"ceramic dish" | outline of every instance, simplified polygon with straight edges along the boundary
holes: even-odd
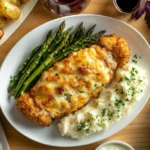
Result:
[[[132,147],[128,144],[124,142],[120,141],[118,141],[112,140],[114,141],[109,141],[102,144],[95,149],[95,150],[99,150],[105,146],[110,145],[118,145],[123,147],[127,149],[128,150],[134,150],[133,147]]]

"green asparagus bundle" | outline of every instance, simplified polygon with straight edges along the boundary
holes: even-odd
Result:
[[[10,84],[8,88],[8,92],[12,92],[13,96],[17,99],[23,91],[24,92],[30,89],[36,82],[40,77],[43,71],[46,70],[51,67],[57,62],[63,59],[69,54],[74,51],[78,51],[83,48],[91,46],[93,44],[97,43],[101,35],[102,36],[105,32],[106,31],[101,31],[96,34],[92,35],[93,32],[96,25],[92,26],[85,34],[85,29],[82,22],[78,27],[77,30],[71,33],[72,27],[64,31],[65,26],[65,22],[62,22],[60,25],[58,30],[56,34],[52,34],[52,29],[48,34],[45,41],[42,46],[40,46],[33,50],[30,56],[29,57],[18,72],[18,73],[10,82]]]
[[[33,60],[35,55],[39,52],[40,48],[40,46],[37,47],[32,51],[30,55],[27,59],[23,64],[16,76],[13,77],[10,81],[9,87],[8,88],[8,92],[11,92],[14,87],[17,83],[18,80],[22,74],[22,70],[23,72],[24,70],[28,64],[30,64]]]

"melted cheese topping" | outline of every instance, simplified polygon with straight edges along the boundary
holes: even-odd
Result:
[[[98,99],[95,99],[83,108],[73,114],[70,114],[62,119],[58,126],[60,131],[63,136],[65,135],[70,136],[74,138],[80,139],[85,137],[96,132],[99,132],[108,128],[117,121],[118,121],[132,109],[136,101],[140,100],[143,94],[147,82],[145,78],[145,72],[141,69],[139,68],[135,65],[128,65],[123,68],[117,70],[116,77],[112,84],[108,87],[103,88],[100,95]]]
[[[58,62],[51,68],[43,73],[42,76],[36,85],[31,89],[29,93],[31,97],[37,105],[43,108],[50,113],[51,117],[54,118],[59,117],[74,111],[82,107],[92,98],[97,97],[103,86],[109,82],[113,74],[113,70],[116,66],[116,62],[110,57],[110,53],[108,56],[107,52],[102,49],[97,45],[94,45],[89,48],[82,49],[78,52],[73,52],[65,59],[60,62]],[[112,69],[106,62],[107,59],[111,59],[111,64],[113,64]]]

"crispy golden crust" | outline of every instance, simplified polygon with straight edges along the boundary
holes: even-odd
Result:
[[[75,111],[81,108],[89,102],[93,98],[97,97],[103,86],[104,85],[110,82],[111,79],[117,66],[120,67],[124,66],[128,61],[130,54],[127,42],[122,38],[121,38],[116,35],[112,35],[108,36],[105,36],[100,39],[100,46],[96,45],[93,45],[89,48],[82,49],[78,52],[73,52],[66,58],[60,62],[58,62],[51,68],[43,73],[40,79],[34,87],[27,93],[23,93],[17,101],[17,105],[20,111],[27,117],[34,122],[46,126],[50,125],[52,121],[52,118],[57,118],[65,115]],[[115,61],[113,57],[107,52],[113,52],[113,55],[117,61]]]
[[[127,42],[124,38],[120,37],[119,36],[115,34],[110,34],[112,35],[106,35],[101,38],[99,44],[100,42],[100,46],[104,47],[109,51],[113,52],[113,55],[116,59],[118,63],[117,62],[118,66],[118,67],[122,68],[124,65],[128,63],[130,55],[130,50]]]
[[[52,120],[52,119],[49,114],[50,113],[48,113],[43,109],[42,109],[35,105],[35,102],[34,104],[33,99],[31,99],[28,93],[24,94],[24,92],[19,99],[17,101],[17,106],[21,113],[29,119],[36,123],[40,125],[49,126],[51,124]]]

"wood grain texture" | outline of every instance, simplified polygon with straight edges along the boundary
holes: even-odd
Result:
[[[119,140],[124,141],[132,145],[135,149],[136,150],[150,150],[150,100],[146,105],[143,110],[133,122],[131,123],[124,129],[122,131],[107,139],[90,145],[76,148],[60,148],[45,146],[30,140],[22,135],[13,128],[8,122],[3,115],[1,111],[0,112],[0,119],[5,130],[6,134],[11,150],[34,150],[32,149],[41,150],[77,150],[75,149],[82,150],[93,150],[100,144],[106,141],[111,140]],[[33,10],[27,18],[18,29],[0,48],[0,63],[1,65],[3,61],[8,53],[15,44],[26,34],[36,27],[48,21],[58,18],[59,16],[47,11],[42,4],[42,0],[37,3],[37,4]],[[97,14],[114,17],[124,21],[136,28],[139,32],[140,31],[150,44],[150,30],[144,20],[144,16],[137,21],[134,21],[130,19],[131,15],[129,14],[122,14],[117,11],[114,7],[112,1],[113,0],[92,0],[90,4],[85,10],[82,14]],[[21,48],[20,51],[21,53]]]

